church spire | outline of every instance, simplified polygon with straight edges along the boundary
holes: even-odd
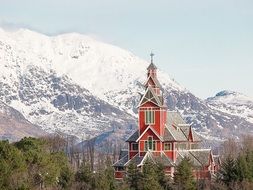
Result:
[[[153,63],[153,58],[155,54],[151,51],[150,58],[151,56],[151,63]]]
[[[152,51],[150,55],[151,59],[151,62],[147,69],[148,70],[155,70],[158,68],[154,65],[153,60],[153,58],[155,54],[154,54]]]

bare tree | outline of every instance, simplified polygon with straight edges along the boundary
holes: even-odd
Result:
[[[222,158],[230,157],[235,158],[236,158],[240,150],[240,142],[235,140],[236,139],[229,138],[231,139],[229,139],[225,141],[224,142],[221,146],[221,152]]]
[[[92,138],[91,140],[90,138],[87,142],[87,146],[89,158],[90,162],[91,170],[94,171],[94,162],[95,150],[95,146],[96,138]]]
[[[242,141],[241,139],[242,143],[242,147],[243,151],[253,151],[253,135],[244,135],[241,137]]]

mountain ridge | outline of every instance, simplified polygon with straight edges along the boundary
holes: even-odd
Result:
[[[1,100],[19,110],[31,122],[41,126],[47,130],[57,130],[76,135],[82,138],[82,133],[86,137],[103,133],[116,128],[124,138],[136,126],[137,106],[140,97],[138,93],[143,93],[143,85],[146,74],[146,69],[149,63],[139,58],[127,51],[112,45],[100,42],[80,34],[66,34],[50,37],[26,30],[10,33],[0,29],[0,61],[5,64],[0,64],[0,85],[2,89],[0,96]],[[168,74],[158,70],[158,78],[164,90],[165,99],[169,109],[179,111],[188,123],[193,123],[193,127],[203,136],[209,138],[222,139],[228,135],[237,136],[242,132],[230,126],[242,126],[247,131],[252,131],[253,123],[238,115],[231,114],[218,109],[210,103],[195,96],[188,90],[170,78]]]

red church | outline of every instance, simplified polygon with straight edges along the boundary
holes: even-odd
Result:
[[[164,101],[162,88],[157,78],[157,68],[153,62],[153,54],[151,54],[151,62],[147,69],[147,79],[144,85],[146,90],[144,94],[141,98],[138,107],[138,128],[126,141],[128,144],[128,150],[122,150],[120,154],[119,159],[113,166],[115,169],[115,179],[122,179],[124,176],[128,165],[132,162],[136,164],[141,169],[144,163],[148,159],[156,163],[161,162],[165,167],[165,171],[167,175],[173,176],[176,167],[184,157],[188,157],[192,161],[194,169],[193,173],[196,179],[210,179],[217,169],[219,165],[219,161],[218,157],[213,155],[211,149],[199,149],[201,139],[189,124],[187,124],[178,112],[172,111],[168,111]]]

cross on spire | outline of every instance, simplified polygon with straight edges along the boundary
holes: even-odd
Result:
[[[150,54],[151,59],[151,63],[153,63],[153,58],[155,54],[152,52]]]

